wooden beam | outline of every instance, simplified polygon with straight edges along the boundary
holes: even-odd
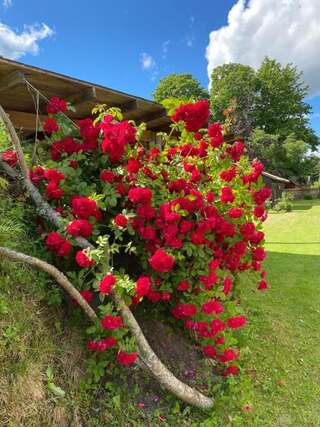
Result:
[[[147,125],[151,122],[155,120],[167,117],[167,113],[165,109],[164,109],[149,113],[139,118],[140,123],[141,122],[145,122]]]
[[[36,114],[16,111],[6,111],[15,128],[17,129],[21,129],[25,131],[33,131],[33,133],[36,129]],[[39,115],[39,120],[42,122],[46,120],[47,116],[43,115]]]
[[[74,105],[76,106],[81,104],[87,102],[97,103],[98,101],[96,92],[96,88],[93,86],[85,89],[78,93],[70,97],[68,97],[68,101]]]
[[[24,74],[19,71],[14,71],[0,80],[0,92],[3,92],[13,88],[19,85],[24,83],[25,79],[25,78]]]

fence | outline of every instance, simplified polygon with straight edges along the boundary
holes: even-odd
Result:
[[[298,187],[296,188],[286,189],[285,192],[292,195],[294,200],[298,200],[306,198],[311,198],[313,199],[320,198],[320,187],[319,189],[307,187]]]

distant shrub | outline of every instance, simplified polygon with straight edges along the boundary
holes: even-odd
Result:
[[[284,192],[281,197],[278,201],[274,207],[274,210],[280,212],[278,211],[283,211],[288,212],[292,211],[293,206],[292,199],[293,201],[293,197],[292,194],[291,194]]]

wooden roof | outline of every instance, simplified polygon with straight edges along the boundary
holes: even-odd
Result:
[[[0,57],[0,103],[7,112],[16,127],[25,132],[31,132],[35,130],[36,119],[35,92],[27,82],[48,98],[55,96],[61,97],[67,101],[72,102],[77,112],[67,114],[74,119],[81,119],[90,116],[93,106],[97,104],[105,104],[109,107],[115,106],[120,107],[126,118],[135,120],[137,124],[145,121],[148,129],[156,131],[166,129],[170,121],[165,110],[160,104],[96,84],[77,79],[71,77]],[[46,102],[40,97],[40,113],[44,115]]]
[[[286,183],[287,184],[291,182],[290,180],[286,179],[276,175],[272,174],[268,172],[263,171],[262,174],[264,176],[274,181]]]

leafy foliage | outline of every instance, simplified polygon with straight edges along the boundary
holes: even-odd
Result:
[[[225,64],[214,69],[212,73],[211,99],[213,120],[221,120],[224,111],[232,105],[232,101],[237,102],[234,110],[237,126],[236,130],[245,135],[249,134],[251,129],[258,127],[270,134],[279,135],[282,140],[293,133],[297,139],[303,140],[307,145],[313,149],[319,144],[318,138],[310,127],[308,116],[311,110],[310,105],[305,102],[308,87],[303,83],[301,74],[291,63],[284,66],[274,60],[266,58],[257,71],[248,66],[237,64]]]
[[[185,101],[189,101],[209,98],[209,95],[206,89],[204,89],[196,79],[189,73],[179,74],[173,73],[161,79],[159,85],[155,90],[153,94],[153,99],[157,102],[161,102],[168,98],[175,98],[182,99]]]

